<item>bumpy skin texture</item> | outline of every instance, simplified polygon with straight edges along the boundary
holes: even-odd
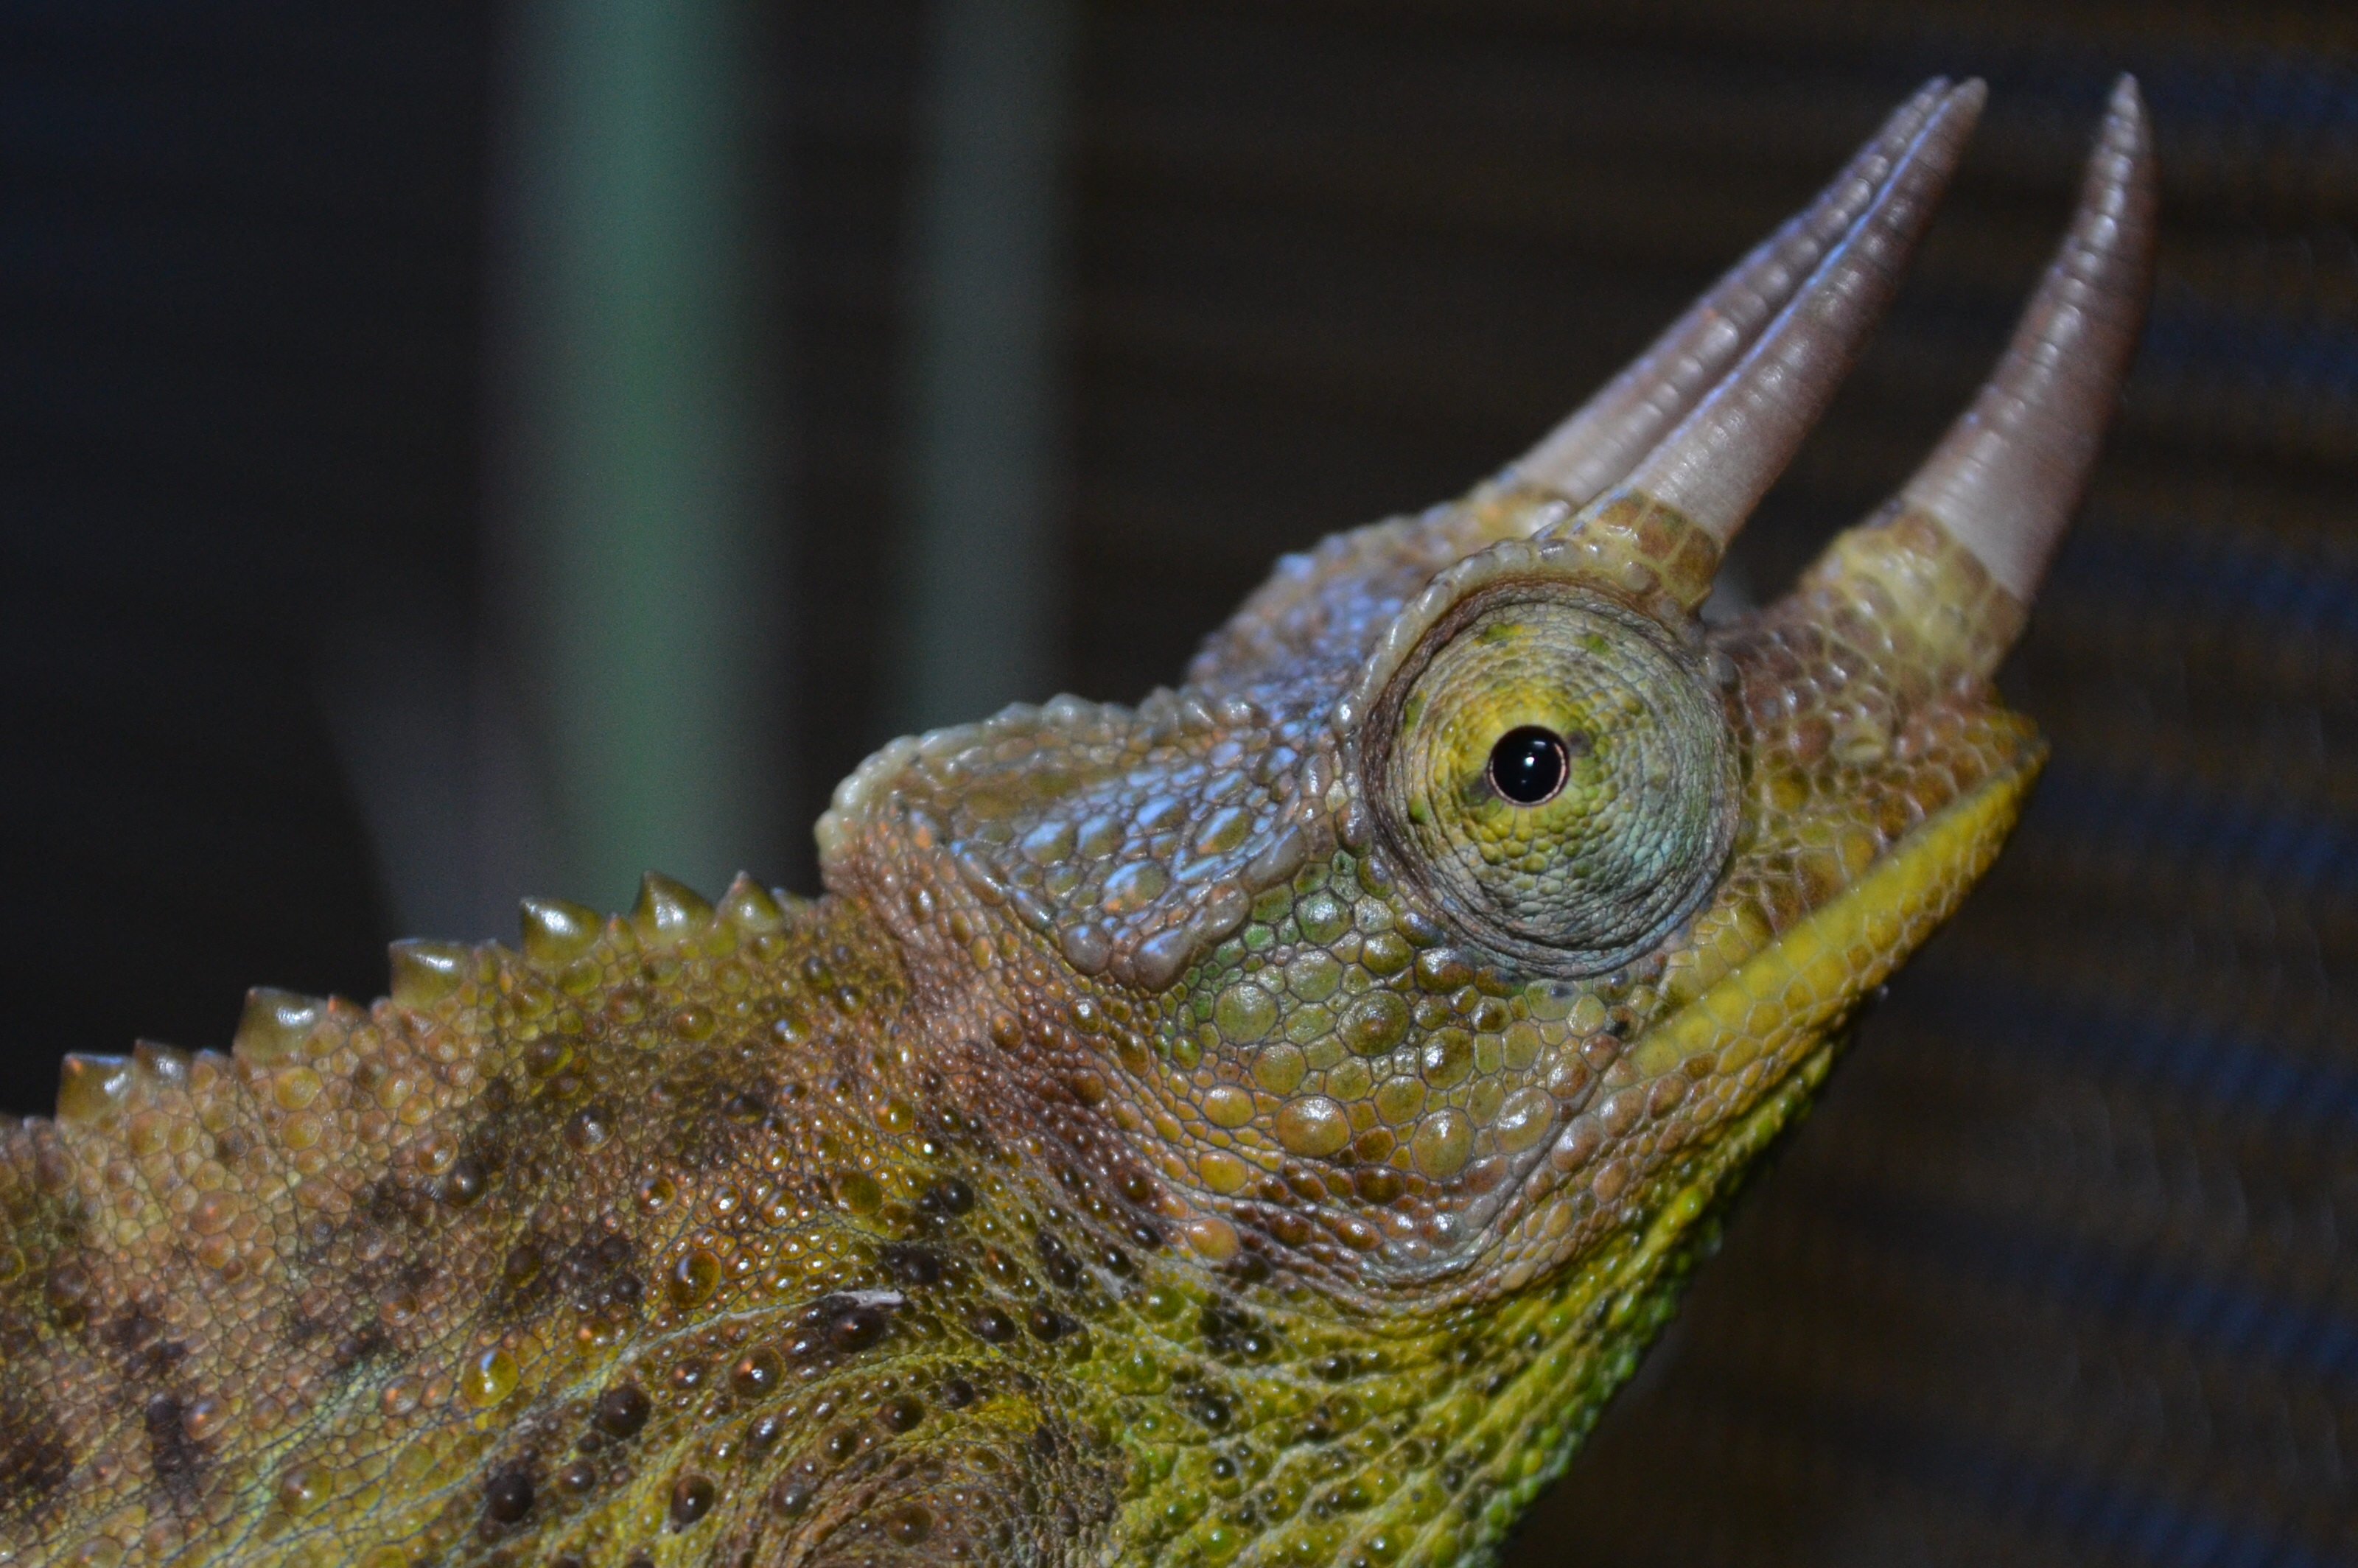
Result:
[[[1791,599],[1708,635],[1693,618],[1716,552],[1676,514],[1626,498],[1570,526],[1564,502],[1509,486],[1293,557],[1198,658],[1187,685],[1128,709],[1064,699],[890,747],[846,784],[820,829],[828,893],[810,903],[738,882],[715,907],[657,878],[627,918],[532,903],[521,948],[399,946],[391,998],[368,1007],[258,992],[233,1054],[71,1060],[57,1119],[0,1126],[0,1563],[1440,1564],[1479,1560],[1556,1473],[1660,1324],[1737,1180],[1822,1079],[1849,1016],[1988,865],[2039,763],[2039,742],[1973,677],[2021,611],[1930,517],[1904,513],[1848,535]],[[1496,951],[1383,795],[1400,687],[1468,600],[1503,587],[1639,615],[1726,732],[1726,773],[1649,786],[1711,791],[1729,827],[1690,913],[1606,969]]]

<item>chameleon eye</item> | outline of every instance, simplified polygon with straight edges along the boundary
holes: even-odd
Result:
[[[1735,819],[1733,754],[1720,705],[1689,656],[1649,619],[1602,598],[1556,585],[1510,582],[1477,597],[1436,625],[1422,654],[1400,670],[1376,723],[1394,736],[1376,771],[1383,830],[1418,881],[1480,941],[1561,974],[1588,973],[1613,967],[1658,939],[1705,895],[1728,850]]]
[[[1558,793],[1569,771],[1571,746],[1566,738],[1542,726],[1524,725],[1507,731],[1492,749],[1487,766],[1487,781],[1501,797],[1518,806],[1542,806]],[[1586,737],[1575,731],[1575,738],[1586,751]]]

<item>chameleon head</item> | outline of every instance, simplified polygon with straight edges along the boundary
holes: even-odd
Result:
[[[864,894],[928,960],[910,965],[952,1035],[934,1044],[979,1090],[1006,1085],[1071,1158],[1098,1162],[1214,1264],[1299,1276],[1368,1304],[1482,1300],[1622,1239],[1688,1225],[1807,1098],[1855,1007],[1950,914],[1997,849],[2044,755],[2034,730],[1997,704],[1989,685],[2083,484],[2132,349],[2149,278],[2155,186],[2141,103],[2125,79],[2113,96],[2068,233],[2004,357],[1969,410],[1890,503],[1836,540],[1788,598],[1713,627],[1698,618],[1723,550],[1833,396],[1962,153],[1983,89],[1935,81],[1900,108],[1818,200],[1744,260],[1622,375],[1524,458],[1459,502],[1340,535],[1285,563],[1204,648],[1184,686],[1128,709],[1065,698],[894,744],[848,780],[819,831],[830,886]]]

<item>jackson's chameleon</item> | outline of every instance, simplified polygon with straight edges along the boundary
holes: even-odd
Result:
[[[741,880],[714,903],[655,876],[627,916],[527,899],[518,946],[397,943],[389,997],[368,1005],[257,989],[230,1054],[69,1057],[54,1119],[0,1124],[0,1563],[751,1564],[1017,1563],[1385,1568],[1483,1561],[1569,1456],[1664,1320],[1739,1179],[1811,1098],[1858,1006],[1961,901],[2009,830],[2043,748],[1989,687],[2084,479],[2137,328],[2154,228],[2151,159],[2134,84],[2115,92],[2067,240],[1993,380],[1898,497],[1836,541],[1787,599],[1732,618],[1700,618],[1722,550],[1829,399],[1957,160],[1982,89],[1934,81],[1904,105],[1826,190],[1536,450],[1459,502],[1340,535],[1281,565],[1170,689],[1121,708],[1065,697],[889,745],[844,783],[818,828],[827,893],[806,901]]]

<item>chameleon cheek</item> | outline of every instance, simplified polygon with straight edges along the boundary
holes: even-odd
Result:
[[[1581,1064],[1579,1031],[1601,1028],[1604,1011],[1565,981],[1517,977],[1438,941],[1438,931],[1406,915],[1380,868],[1347,853],[1310,866],[1259,900],[1246,926],[1214,950],[1163,1019],[1157,1097],[1169,1110],[1174,1176],[1212,1201],[1252,1204],[1238,1215],[1286,1246],[1337,1262],[1354,1254],[1411,1271],[1453,1260],[1478,1238],[1483,1218],[1519,1187],[1559,1122],[1586,1099],[1594,1082]]]

